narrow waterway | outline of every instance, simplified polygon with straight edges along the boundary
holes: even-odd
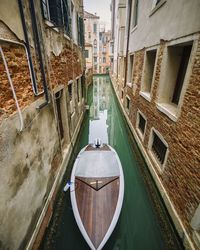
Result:
[[[113,233],[104,248],[104,250],[135,250],[182,249],[181,245],[167,213],[165,209],[145,163],[129,130],[118,104],[111,84],[108,76],[95,76],[93,85],[88,89],[88,103],[91,109],[86,113],[82,127],[77,141],[66,173],[63,182],[69,179],[74,160],[80,149],[89,143],[93,143],[94,139],[98,137],[104,142],[110,144],[117,151],[123,167],[125,180],[125,192],[124,201],[120,217],[116,227]],[[63,193],[61,189],[58,195],[54,213],[50,224],[44,239],[39,249],[72,250],[84,250],[89,249],[79,230],[74,218],[70,200],[70,192]]]

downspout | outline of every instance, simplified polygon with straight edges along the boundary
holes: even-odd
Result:
[[[3,61],[6,71],[10,85],[13,95],[13,97],[15,101],[19,116],[20,122],[20,127],[19,131],[21,132],[23,130],[24,126],[23,118],[21,110],[19,106],[19,105],[16,94],[12,81],[9,71],[8,67],[4,54],[2,47],[0,45],[0,53],[2,57]]]
[[[45,72],[44,68],[44,64],[42,56],[42,52],[41,50],[39,37],[37,25],[35,10],[34,4],[34,0],[30,0],[30,8],[31,18],[33,29],[33,33],[35,38],[36,46],[38,53],[40,65],[41,71],[42,76],[43,80],[42,82],[44,91],[45,98],[45,102],[41,104],[38,108],[41,109],[47,105],[48,105],[49,101],[48,89],[47,84]],[[22,0],[18,0],[20,1]]]
[[[130,6],[128,16],[129,20],[128,18],[128,34],[127,39],[126,54],[125,69],[125,73],[124,88],[126,85],[127,77],[127,73],[128,57],[128,47],[129,45],[130,31],[131,15],[132,5],[132,0],[130,0]]]
[[[30,48],[30,45],[28,37],[27,28],[26,24],[25,19],[23,8],[22,1],[20,0],[18,0],[18,2],[20,13],[22,25],[24,35],[25,39],[25,45],[27,46],[24,46],[27,52],[28,62],[31,74],[31,77],[33,89],[34,95],[37,96],[41,95],[43,92],[43,91],[38,93],[37,83],[35,73],[33,64],[32,59]]]

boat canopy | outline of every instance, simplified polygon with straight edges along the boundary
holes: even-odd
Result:
[[[119,164],[117,160],[116,153],[112,151],[83,151],[79,156],[77,159],[77,167],[76,169],[75,176],[84,177],[89,177],[87,178],[94,177],[98,177],[96,178],[104,177],[108,177],[119,176],[120,174]]]

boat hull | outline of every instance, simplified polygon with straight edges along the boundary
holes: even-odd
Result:
[[[114,170],[112,175],[112,171],[105,171],[104,169],[105,176],[98,170],[96,172],[97,176],[92,176],[90,169],[86,172],[86,176],[80,176],[84,174],[80,170],[80,158],[84,156],[84,152],[93,150],[90,145],[81,150],[74,165],[72,172],[71,179],[72,184],[71,187],[71,198],[72,206],[75,218],[81,232],[91,249],[102,249],[108,239],[113,231],[119,217],[122,205],[124,192],[124,180],[123,173],[120,161],[117,154],[111,147],[106,145],[105,151],[112,151],[112,157],[115,157],[114,164],[115,166],[117,163],[118,171]],[[104,152],[101,148],[98,152],[101,150],[101,158],[104,157]],[[87,173],[90,175],[88,178]],[[97,152],[97,157],[99,154]]]

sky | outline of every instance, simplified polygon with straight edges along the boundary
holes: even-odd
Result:
[[[84,9],[92,14],[97,13],[98,16],[100,16],[100,21],[101,21],[105,22],[106,26],[106,30],[110,30],[111,20],[110,4],[111,0],[84,0]]]

